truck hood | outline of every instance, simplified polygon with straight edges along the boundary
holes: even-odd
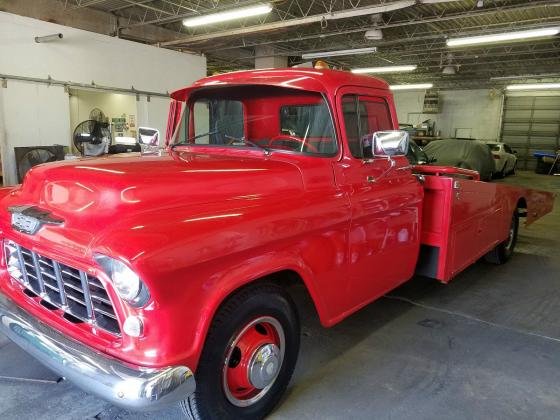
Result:
[[[64,219],[64,234],[76,237],[74,246],[79,242],[81,248],[93,239],[95,235],[109,228],[114,222],[127,218],[142,221],[143,213],[149,213],[151,217],[166,217],[165,209],[182,208],[185,215],[195,214],[202,204],[219,202],[226,205],[230,202],[232,208],[241,206],[253,200],[269,197],[296,196],[303,192],[303,181],[298,167],[291,163],[275,160],[253,151],[241,155],[222,155],[184,151],[178,151],[166,156],[121,156],[73,161],[65,161],[37,166],[28,173],[22,186],[3,199],[0,221],[4,226],[10,223],[9,207],[32,205],[51,212],[53,217]],[[40,230],[45,234],[57,228],[46,227]]]

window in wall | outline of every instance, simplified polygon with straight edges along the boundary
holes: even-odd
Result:
[[[374,132],[393,129],[388,105],[384,100],[380,98],[359,96],[355,95],[345,95],[342,100],[342,108],[346,132],[346,136],[350,151],[353,156],[360,159],[365,158],[372,157],[371,142],[367,140]]]

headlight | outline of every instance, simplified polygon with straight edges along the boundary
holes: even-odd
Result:
[[[133,306],[140,307],[144,305],[149,300],[149,293],[147,288],[136,273],[120,261],[103,255],[97,254],[95,258],[112,281],[114,287],[121,298]]]

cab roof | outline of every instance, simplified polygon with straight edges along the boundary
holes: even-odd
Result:
[[[264,69],[232,72],[208,77],[198,80],[190,86],[171,92],[171,98],[178,100],[184,100],[192,91],[204,88],[228,86],[260,85],[282,87],[333,94],[339,87],[349,85],[388,90],[389,86],[384,80],[368,76],[358,75],[347,71],[331,70],[323,70],[308,68],[288,68],[286,69]]]

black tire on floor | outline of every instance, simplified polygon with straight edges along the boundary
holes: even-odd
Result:
[[[291,298],[283,288],[271,283],[262,283],[246,287],[228,298],[217,312],[211,324],[195,376],[197,383],[196,392],[187,399],[180,403],[183,412],[188,418],[196,420],[217,419],[262,419],[276,406],[289,384],[298,356],[300,340],[300,327],[296,308]],[[244,393],[244,388],[231,389],[230,376],[232,369],[242,369],[242,378],[251,377],[249,371],[244,366],[251,365],[255,359],[256,349],[246,350],[244,355],[240,349],[245,346],[236,346],[251,333],[251,340],[247,339],[247,343],[254,342],[259,333],[265,335],[265,328],[271,330],[271,337],[283,336],[283,351],[280,343],[275,350],[279,363],[273,363],[276,374],[275,379],[267,378],[267,386],[263,388],[256,387],[254,396],[241,397],[234,392]],[[249,365],[242,359],[252,352]],[[266,346],[261,343],[259,348]]]
[[[514,165],[511,171],[510,170],[510,175],[515,175],[516,171],[517,160],[514,164]]]
[[[501,178],[505,178],[507,175],[506,170],[507,162],[505,162],[503,167],[501,171],[500,172],[499,177]]]
[[[512,217],[510,228],[510,233],[507,239],[499,244],[492,250],[485,255],[484,258],[487,262],[495,264],[503,264],[509,260],[513,254],[515,246],[517,241],[517,237],[519,225],[519,218],[517,208]]]

